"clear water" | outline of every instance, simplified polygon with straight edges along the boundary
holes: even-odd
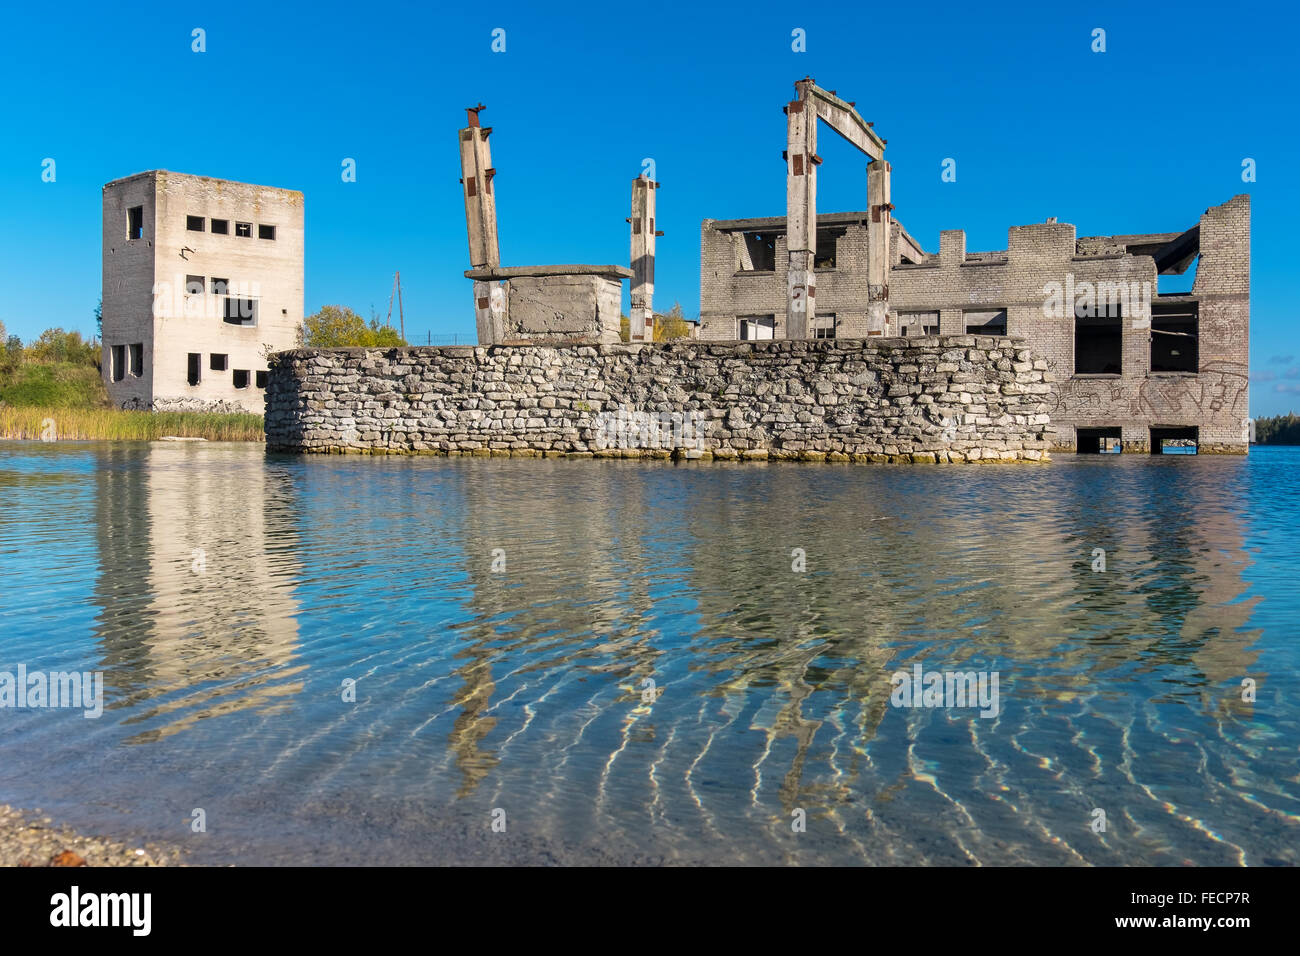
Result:
[[[76,825],[185,843],[201,861],[358,863],[616,861],[939,864],[1294,864],[1300,861],[1300,700],[1296,646],[1300,449],[1257,448],[1249,457],[1059,456],[1051,465],[960,467],[281,457],[251,445],[3,443],[0,447],[0,669],[103,670],[109,707],[98,721],[73,710],[0,709],[0,801],[49,811]],[[925,669],[997,672],[1001,712],[892,706],[890,674],[918,663]],[[191,832],[193,809],[205,810],[207,832]],[[806,572],[791,571],[795,548],[806,552]],[[493,809],[505,811],[506,832],[492,831]],[[1256,681],[1256,700],[1243,701],[1242,679]],[[356,702],[343,700],[343,680],[356,680]]]

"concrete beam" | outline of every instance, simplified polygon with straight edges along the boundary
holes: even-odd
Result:
[[[503,341],[507,312],[506,291],[501,282],[480,280],[473,283],[475,302],[476,329],[479,345],[498,344]]]
[[[467,278],[479,280],[507,280],[520,277],[529,277],[595,275],[618,279],[632,278],[632,269],[618,265],[561,264],[562,265],[547,265],[508,267],[497,267],[489,269],[468,269],[464,274]]]
[[[459,131],[462,183],[465,205],[471,267],[476,268],[498,267],[500,263],[494,192],[492,181],[496,170],[492,168],[488,135],[491,130],[479,127],[477,113],[480,107],[470,111],[470,125]]]
[[[883,334],[888,310],[888,285],[890,262],[891,212],[893,207],[890,203],[890,164],[882,160],[875,160],[868,165],[868,204],[871,215],[868,225],[868,331]]]
[[[478,114],[483,106],[468,109],[467,126],[458,132],[462,176],[461,181],[465,205],[470,262],[473,269],[489,269],[499,267],[500,261],[493,181],[496,170],[492,167],[488,139],[490,128],[480,128]],[[476,282],[474,293],[476,325],[480,344],[494,344],[500,341],[495,332],[499,325],[492,313],[493,296],[490,289]]]
[[[901,261],[918,264],[927,261],[927,255],[920,244],[895,220],[894,224],[899,226],[898,233],[899,240],[898,247],[899,257]]]
[[[631,231],[631,267],[632,273],[630,319],[630,342],[647,341],[647,325],[652,326],[656,244],[655,216],[656,212],[656,194],[659,184],[643,177],[639,177],[632,182],[630,227]]]
[[[787,106],[787,210],[786,233],[788,260],[786,337],[792,339],[807,339],[814,325],[815,311],[815,281],[813,269],[816,247],[816,155],[817,114],[804,99],[796,99]]]
[[[874,160],[884,159],[885,142],[857,112],[853,105],[806,80],[795,83],[805,99],[811,102],[818,116],[846,140]]]

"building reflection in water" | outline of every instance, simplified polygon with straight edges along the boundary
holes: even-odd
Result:
[[[671,468],[638,463],[465,462],[464,483],[466,565],[472,584],[472,618],[461,631],[458,712],[450,737],[467,795],[498,767],[502,755],[489,740],[516,742],[529,725],[499,728],[502,674],[537,671],[540,685],[523,690],[513,678],[506,695],[552,694],[556,667],[617,682],[625,716],[603,775],[633,742],[661,741],[649,772],[662,782],[669,765],[682,774],[727,748],[703,755],[704,743],[730,733],[732,766],[754,774],[752,797],[758,803],[761,779],[776,774],[781,808],[848,802],[873,759],[868,746],[891,709],[889,674],[919,661],[928,669],[1002,671],[1001,692],[1042,710],[1101,694],[1138,674],[1161,674],[1173,694],[1206,696],[1208,710],[1242,705],[1231,691],[1255,664],[1241,518],[1222,498],[1222,476],[1185,468],[1176,499],[1148,473],[1062,475],[1023,467],[1010,494],[1005,468],[929,469],[723,465]],[[675,696],[663,707],[639,705],[647,677]],[[505,548],[508,573],[491,573],[493,547]],[[1108,552],[1108,572],[1092,571],[1094,547]],[[791,571],[796,547],[806,554],[807,572]],[[699,712],[682,701],[683,693],[714,704]]]
[[[142,456],[137,446],[106,447],[96,474],[98,548],[101,568],[93,598],[100,609],[96,624],[111,701],[136,708],[127,722],[145,725],[135,739],[140,743],[178,732],[199,720],[247,708],[266,708],[301,690],[302,665],[293,663],[298,640],[293,582],[300,569],[295,556],[296,521],[287,473],[239,450],[225,455],[219,447],[158,442]]]

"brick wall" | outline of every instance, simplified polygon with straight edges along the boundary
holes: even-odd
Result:
[[[1022,336],[1058,379],[1051,410],[1058,448],[1073,449],[1078,427],[1120,427],[1126,450],[1146,450],[1151,427],[1197,427],[1202,451],[1245,453],[1249,362],[1249,197],[1243,195],[1208,210],[1200,219],[1200,254],[1193,293],[1179,301],[1195,302],[1200,317],[1198,373],[1155,373],[1150,369],[1151,303],[1159,300],[1156,262],[1149,255],[1123,255],[1120,244],[1101,236],[1079,244],[1072,224],[1048,223],[1011,227],[1005,252],[967,253],[964,231],[942,231],[939,252],[918,265],[896,261],[890,275],[890,316],[886,334],[897,334],[899,311],[939,311],[942,335],[964,334],[964,311],[1006,309],[1008,335]],[[775,273],[737,273],[734,249],[740,233],[730,225],[704,220],[701,242],[701,339],[735,339],[735,317],[746,314],[776,314],[778,339],[783,335],[785,312],[784,247],[779,239]],[[1122,321],[1122,369],[1118,375],[1076,376],[1073,304],[1062,301],[1060,313],[1047,315],[1050,283],[1081,290],[1085,285],[1118,284],[1138,294],[1126,301]],[[839,338],[866,336],[866,217],[840,240],[836,270],[817,274],[816,312],[837,314]],[[779,231],[782,219],[744,221],[749,229],[762,222]],[[818,217],[822,224],[856,214]]]

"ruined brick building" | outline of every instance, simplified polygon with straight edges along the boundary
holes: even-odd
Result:
[[[113,404],[166,409],[243,409],[259,413],[264,410],[268,352],[292,348],[303,317],[304,204],[301,192],[153,169],[103,186],[103,377]]]
[[[967,252],[963,230],[941,231],[938,253],[927,253],[897,220],[889,223],[888,312],[874,322],[868,310],[868,238],[873,218],[866,212],[817,215],[814,271],[816,307],[809,338],[987,334],[1023,336],[1032,350],[1048,361],[1058,381],[1051,409],[1057,450],[1159,451],[1166,440],[1194,441],[1201,452],[1246,453],[1249,352],[1249,196],[1241,195],[1208,210],[1183,232],[1077,238],[1074,226],[1054,221],[1011,228],[1005,251]],[[701,340],[787,338],[786,217],[703,222],[701,234]],[[1191,293],[1159,294],[1159,275],[1183,274],[1191,267],[1196,271]]]

